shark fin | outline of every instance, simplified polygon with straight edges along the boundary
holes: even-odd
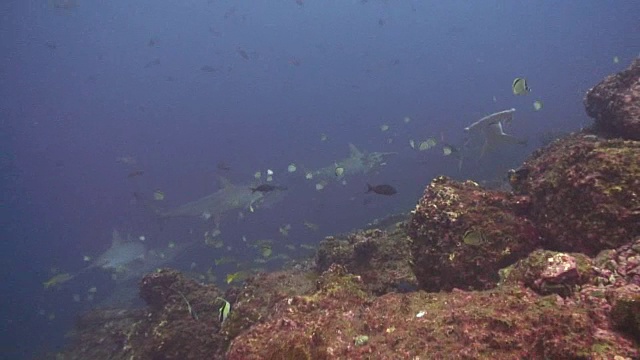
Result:
[[[232,186],[231,182],[227,178],[220,176],[219,175],[218,180],[219,188],[221,189],[228,188]]]
[[[113,228],[112,235],[112,246],[116,246],[122,244],[124,241],[117,229]]]
[[[507,144],[526,144],[526,142],[521,139],[511,135],[505,133],[502,127],[502,122],[497,122],[488,126],[485,130],[485,142],[484,142],[480,157],[482,158],[486,153],[495,149],[500,145]]]
[[[350,143],[349,142],[350,156],[350,157],[357,158],[362,158],[364,155],[354,144]]]

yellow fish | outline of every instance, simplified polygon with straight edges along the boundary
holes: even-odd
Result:
[[[473,230],[469,229],[471,230],[466,231],[464,235],[463,236],[463,242],[468,245],[475,246],[480,246],[487,242],[487,238],[486,238],[484,233],[480,231]]]
[[[74,275],[73,275],[69,273],[62,273],[54,276],[45,282],[43,282],[43,285],[45,289],[47,289],[51,287],[57,286],[61,284],[74,278]]]
[[[519,78],[515,78],[512,84],[512,90],[514,95],[524,95],[528,94],[531,90],[528,85],[526,80],[527,79],[518,77]]]
[[[270,245],[263,245],[261,248],[261,253],[263,257],[267,258],[271,256],[272,254],[272,249]]]
[[[242,272],[235,272],[237,273],[227,274],[226,277],[226,283],[229,284],[237,280],[242,276]]]

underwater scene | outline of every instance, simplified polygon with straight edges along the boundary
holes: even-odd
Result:
[[[0,74],[0,221],[2,277],[0,359],[22,360],[135,359],[640,359],[640,1],[568,1],[212,0],[165,1],[9,0],[2,4]]]

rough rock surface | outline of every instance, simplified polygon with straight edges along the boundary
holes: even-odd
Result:
[[[561,253],[544,250],[536,250],[524,259],[520,260],[513,265],[501,270],[500,275],[502,284],[514,284],[521,283],[542,295],[556,294],[566,297],[572,294],[577,286],[588,283],[591,278],[592,272],[592,261],[587,256],[577,253]]]
[[[640,59],[635,59],[627,70],[607,77],[593,88],[588,91],[584,101],[586,110],[589,116],[595,119],[595,131],[604,136],[617,137],[625,139],[640,141]]]
[[[415,277],[409,265],[410,254],[405,221],[387,227],[383,230],[377,228],[354,232],[344,236],[328,236],[321,242],[316,255],[317,270],[320,274],[325,271],[333,264],[343,265],[350,273],[361,276],[369,294],[380,295],[390,292],[401,292],[415,290],[417,285]]]
[[[545,247],[554,250],[580,252],[593,256],[603,249],[614,248],[629,242],[640,234],[640,142],[615,139],[607,140],[588,134],[579,133],[556,141],[549,146],[534,153],[510,179],[514,193],[531,198],[531,208],[530,217],[538,228],[545,241]]]
[[[412,240],[411,248],[414,273],[422,289],[429,291],[449,290],[453,288],[468,289],[486,289],[495,286],[499,280],[498,270],[511,264],[524,257],[539,245],[539,237],[536,228],[525,215],[529,212],[530,202],[526,196],[514,196],[506,192],[487,190],[470,180],[462,183],[444,177],[440,177],[433,180],[427,188],[411,216],[408,233]],[[472,240],[469,236],[470,232],[476,233]]]
[[[254,326],[234,339],[227,355],[229,359],[417,359],[470,359],[481,358],[504,359],[594,359],[633,358],[640,355],[634,342],[613,332],[606,317],[592,317],[592,309],[587,305],[573,301],[566,301],[556,295],[540,296],[522,286],[505,286],[486,291],[470,292],[455,290],[451,292],[428,293],[419,291],[405,294],[391,293],[378,297],[368,297],[359,277],[347,273],[343,267],[333,266],[320,277],[316,291],[311,296],[294,296],[283,299],[274,306],[271,316],[268,320]]]

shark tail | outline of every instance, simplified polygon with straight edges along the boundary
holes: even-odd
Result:
[[[374,190],[373,186],[372,186],[368,183],[366,183],[367,187],[367,191],[364,193],[369,193],[373,191]]]

